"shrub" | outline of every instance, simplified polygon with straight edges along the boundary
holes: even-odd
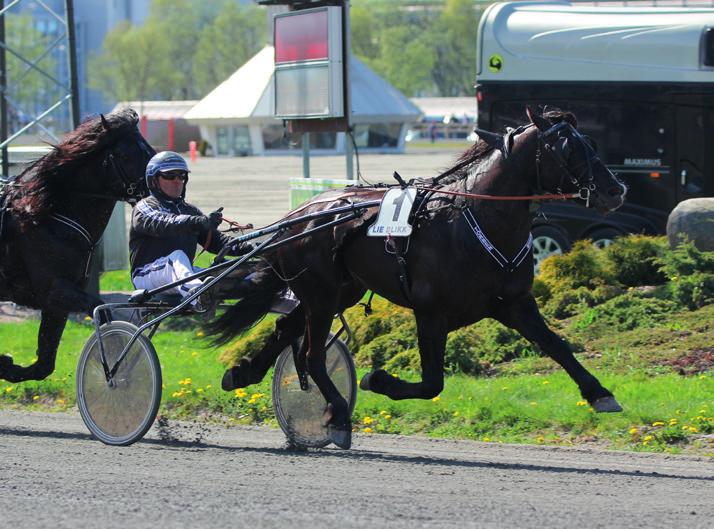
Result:
[[[226,366],[236,365],[241,358],[246,357],[254,357],[263,347],[274,330],[275,322],[273,318],[263,320],[245,334],[241,335],[238,339],[230,343],[221,353],[218,360]]]
[[[665,253],[654,261],[659,267],[659,268],[670,280],[675,281],[685,276],[700,272],[710,274],[714,274],[714,252],[705,252],[698,250],[692,242],[684,241],[678,245],[675,249]]]
[[[709,274],[700,272],[696,272],[689,275],[673,280],[670,287],[671,291],[672,299],[681,306],[694,310],[714,301],[714,274]]]
[[[663,284],[667,278],[660,270],[657,259],[662,257],[667,251],[668,245],[666,237],[654,237],[642,235],[629,235],[631,236],[617,238],[605,251],[607,258],[611,264],[614,277],[622,284],[628,287]]]
[[[604,284],[612,284],[616,281],[609,268],[605,253],[592,245],[589,241],[577,241],[569,253],[550,257],[541,264],[540,271],[538,278],[548,286],[551,292],[561,291],[565,289],[576,289],[580,287],[594,288]]]
[[[615,331],[625,331],[640,327],[651,327],[659,324],[663,316],[675,311],[677,307],[675,303],[669,300],[664,300],[651,297],[645,297],[639,294],[630,292],[614,298],[586,311],[574,321],[573,327],[578,330],[585,330],[594,325],[601,327],[606,326]]]
[[[622,293],[622,289],[608,285],[602,285],[593,289],[583,286],[573,289],[557,289],[548,302],[543,305],[543,312],[547,315],[559,319],[569,318]]]

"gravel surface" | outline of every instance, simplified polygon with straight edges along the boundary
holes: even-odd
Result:
[[[0,411],[0,526],[11,528],[212,528],[222,527],[245,528],[465,528],[712,528],[714,521],[714,461],[699,458],[425,439],[416,437],[357,435],[352,451],[327,449],[298,453],[285,451],[281,431],[255,427],[226,428],[188,423],[173,423],[168,426],[174,441],[166,442],[153,429],[145,440],[126,448],[107,447],[90,438],[78,415]]]

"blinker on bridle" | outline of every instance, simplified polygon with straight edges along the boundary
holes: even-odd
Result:
[[[582,135],[567,121],[561,121],[545,131],[538,131],[538,144],[536,154],[536,184],[537,190],[542,189],[540,176],[541,150],[541,143],[545,151],[549,153],[556,162],[561,172],[561,179],[556,189],[557,193],[562,193],[563,180],[568,177],[572,184],[578,189],[579,197],[586,202],[588,208],[591,194],[597,190],[594,181],[593,162],[599,158],[592,148]],[[582,144],[586,154],[585,160],[571,169],[567,161],[568,156],[565,152],[567,146],[567,138],[560,137],[560,131],[568,130]],[[547,140],[555,134],[556,140],[553,144]],[[582,166],[586,166],[577,176],[572,170],[578,171]]]

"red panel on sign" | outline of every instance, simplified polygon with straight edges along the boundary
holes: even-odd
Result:
[[[275,18],[275,62],[279,63],[310,60],[328,59],[328,10],[320,10]]]

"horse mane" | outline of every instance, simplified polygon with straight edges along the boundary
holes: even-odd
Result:
[[[475,144],[468,148],[465,152],[461,154],[452,168],[444,172],[439,180],[439,184],[448,184],[462,179],[473,164],[480,161],[489,153],[494,150],[494,147],[488,144],[483,140],[479,139]],[[543,112],[543,116],[554,124],[565,121],[577,129],[577,119],[573,113],[555,108]]]
[[[66,134],[60,143],[52,146],[51,151],[32,163],[17,177],[16,184],[9,194],[10,208],[15,218],[23,228],[29,225],[37,223],[51,214],[53,209],[54,197],[66,189],[67,180],[82,167],[86,165],[88,159],[105,149],[120,138],[136,130],[138,116],[134,110],[128,108],[102,116],[94,116],[87,119],[74,130]]]

